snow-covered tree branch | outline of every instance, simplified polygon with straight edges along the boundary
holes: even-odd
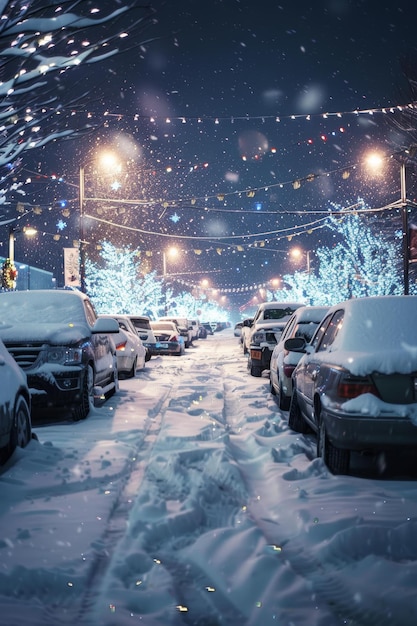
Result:
[[[154,12],[151,7],[136,0],[127,1],[122,4],[116,0],[101,1],[93,4],[90,0],[66,0],[59,2],[52,0],[3,0],[0,4],[0,166],[13,167],[14,163],[25,151],[42,146],[51,141],[85,134],[101,124],[102,120],[95,122],[88,118],[85,108],[97,86],[98,79],[102,78],[105,72],[85,71],[77,83],[76,69],[105,61],[131,48],[136,48],[145,43],[138,35],[154,21]],[[87,77],[87,88],[84,82]]]

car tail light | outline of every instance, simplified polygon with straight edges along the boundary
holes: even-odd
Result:
[[[293,372],[295,368],[295,365],[285,364],[283,366],[283,370],[284,374],[287,378],[291,378]]]
[[[370,378],[348,377],[343,377],[339,383],[338,388],[338,397],[345,399],[351,399],[363,394],[369,393],[379,397],[379,394],[377,389]]]
[[[178,337],[174,335],[174,337],[173,335],[170,339],[170,341],[175,342],[179,342],[179,338]]]
[[[125,341],[116,344],[116,350],[124,351],[125,350],[127,345],[127,341]]]

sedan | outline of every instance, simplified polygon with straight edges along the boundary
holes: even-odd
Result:
[[[330,307],[323,307],[305,306],[297,309],[293,314],[287,323],[277,343],[272,352],[270,364],[270,393],[276,397],[280,409],[284,410],[288,410],[292,393],[292,374],[303,353],[290,352],[284,349],[284,342],[288,339],[294,337],[303,337],[309,343],[316,329]]]
[[[175,323],[167,320],[168,321],[151,321],[151,326],[156,339],[156,346],[157,354],[166,355],[175,355],[179,356],[185,354],[185,342],[184,337],[179,330]]]
[[[30,393],[28,388],[26,376],[9,353],[0,339],[0,376],[1,380],[0,393],[0,464],[5,463],[17,447],[25,447],[31,439]]]
[[[322,458],[332,473],[341,474],[348,473],[352,451],[376,451],[408,448],[417,449],[417,296],[383,296],[352,299],[331,307],[309,343],[302,337],[287,339],[284,344],[286,350],[304,353],[293,373],[293,388],[289,413],[289,427],[299,433],[315,432],[317,437],[317,454]]]
[[[113,318],[119,323],[119,332],[112,337],[116,347],[117,366],[119,377],[130,378],[135,376],[137,370],[144,370],[147,351],[137,333],[135,329],[129,331],[131,322],[127,316],[122,316],[100,315],[99,318],[109,319]]]

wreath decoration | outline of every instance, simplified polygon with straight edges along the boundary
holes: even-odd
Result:
[[[4,289],[10,290],[15,289],[16,285],[16,280],[18,272],[15,266],[8,257],[3,265],[2,272],[2,285]]]

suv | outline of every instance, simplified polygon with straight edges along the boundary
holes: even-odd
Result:
[[[128,315],[137,332],[143,344],[148,351],[149,359],[153,356],[155,356],[159,353],[156,347],[156,340],[152,327],[151,329],[150,319],[149,317],[140,315]]]
[[[302,303],[292,302],[265,302],[260,304],[251,324],[249,332],[249,349],[248,368],[252,376],[260,377],[263,370],[269,369],[272,352],[287,322],[296,309],[306,305]]]
[[[119,326],[115,319],[99,319],[89,298],[78,290],[34,290],[30,291],[13,291],[0,293],[0,336],[6,348],[26,374],[33,410],[56,408],[62,408],[70,412],[74,420],[84,419],[88,414],[95,397],[108,397],[118,389],[118,379],[116,349],[111,334],[119,333]]]
[[[191,323],[188,319],[184,318],[176,317],[162,317],[157,321],[170,321],[174,322],[177,326],[181,334],[184,338],[185,348],[189,348],[191,346],[193,339],[193,327]]]

